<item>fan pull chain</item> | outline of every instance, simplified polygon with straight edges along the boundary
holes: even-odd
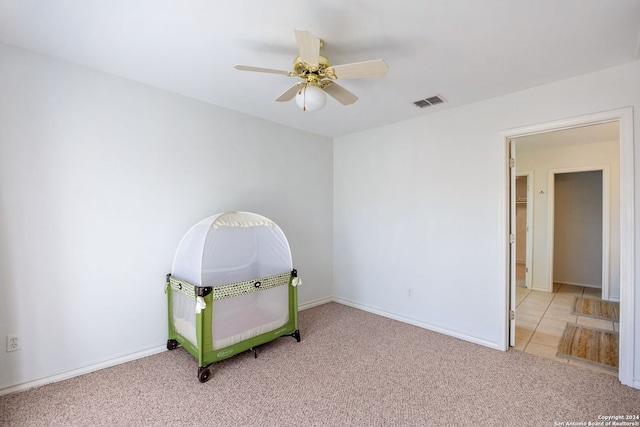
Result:
[[[307,84],[305,84],[302,89],[301,89],[299,94],[302,94],[303,96],[303,111],[306,111],[306,92]]]

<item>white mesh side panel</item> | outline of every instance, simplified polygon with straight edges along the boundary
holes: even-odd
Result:
[[[270,331],[284,325],[289,321],[288,310],[288,284],[267,290],[254,292],[241,296],[219,300],[213,302],[212,330],[213,334],[213,348],[217,350]]]
[[[179,292],[172,292],[172,318],[174,325],[174,329],[181,335],[190,341],[195,346],[197,347],[195,319],[195,300]]]

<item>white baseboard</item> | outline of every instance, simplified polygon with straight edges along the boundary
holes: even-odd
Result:
[[[111,359],[77,368],[66,371],[62,371],[55,374],[38,379],[10,386],[0,389],[0,396],[8,394],[27,390],[36,387],[68,379],[106,368],[160,353],[167,350],[166,344],[161,346],[152,348],[138,352]]]
[[[602,289],[602,287],[597,285],[592,284],[588,284],[572,282],[559,280],[554,280],[554,284],[555,283],[567,285],[577,286],[591,288]]]
[[[335,302],[335,299],[331,297],[327,297],[329,298],[324,298],[305,303],[298,306],[298,310],[301,311],[318,306],[331,302]]]
[[[334,302],[354,308],[412,325],[453,337],[494,349],[504,351],[504,348],[500,347],[497,343],[489,341],[452,330],[443,328],[427,323],[423,322],[383,310],[357,303],[341,298],[329,297],[299,306],[299,311],[331,302]]]
[[[506,350],[497,344],[499,343],[489,341],[453,330],[443,328],[438,326],[423,322],[393,313],[340,298],[332,298],[335,302],[358,309],[412,325],[467,341],[473,343],[501,351]]]

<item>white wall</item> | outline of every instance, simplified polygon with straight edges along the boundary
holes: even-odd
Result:
[[[505,146],[501,131],[631,106],[640,109],[640,61],[631,64],[542,86],[459,108],[427,114],[419,118],[334,139],[334,284],[336,297],[343,302],[496,348],[506,348],[504,295],[507,285],[505,265],[506,241],[505,223],[506,169]],[[640,315],[635,317],[635,379],[640,378]],[[640,199],[640,174],[635,174],[636,207]],[[640,114],[633,117],[636,133],[640,128]],[[636,165],[640,151],[637,136],[635,146]],[[640,278],[636,251],[635,276]],[[636,291],[635,307],[639,307],[640,292]],[[635,222],[640,225],[640,211],[636,211]]]
[[[166,298],[163,292],[165,275],[170,271],[173,255],[183,234],[198,220],[221,211],[246,210],[263,214],[278,223],[289,239],[295,265],[304,281],[298,292],[301,304],[331,297],[332,270],[332,140],[286,127],[0,44],[0,268],[0,334],[3,346],[0,352],[0,390],[163,347],[167,339]],[[6,354],[3,340],[7,334],[19,334],[23,350]]]
[[[548,201],[550,190],[548,179],[549,171],[558,169],[609,165],[610,239],[610,249],[609,256],[610,266],[609,275],[610,297],[617,300],[620,296],[620,183],[619,179],[620,173],[619,141],[606,141],[597,143],[568,146],[518,150],[516,141],[517,170],[530,170],[534,172],[533,205],[533,257],[532,288],[540,290],[547,290],[549,283]]]

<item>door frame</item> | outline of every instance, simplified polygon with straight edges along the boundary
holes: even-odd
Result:
[[[525,262],[526,269],[525,274],[525,286],[528,290],[532,288],[533,258],[533,219],[534,199],[533,195],[534,181],[534,171],[530,170],[524,171],[516,171],[516,177],[527,177],[527,191],[526,214],[526,227]]]
[[[634,188],[634,150],[633,127],[633,107],[619,109],[504,130],[499,135],[502,152],[500,161],[505,165],[504,172],[501,176],[502,182],[502,238],[504,249],[501,255],[505,284],[502,295],[504,327],[504,350],[508,350],[509,334],[511,327],[510,314],[511,306],[510,301],[515,285],[510,279],[511,266],[509,236],[511,203],[510,188],[509,145],[511,139],[529,135],[615,121],[619,123],[620,129],[620,291],[619,372],[618,377],[621,383],[633,387],[640,388],[640,380],[634,382],[635,326],[635,276],[634,263],[635,259]]]
[[[610,202],[609,187],[610,183],[609,176],[610,174],[608,165],[595,165],[593,166],[558,168],[548,170],[548,235],[547,237],[549,262],[548,291],[552,291],[553,287],[554,267],[554,252],[555,246],[554,242],[555,224],[555,175],[558,174],[597,171],[601,171],[602,175],[602,204],[601,208],[602,220],[602,228],[601,232],[602,240],[602,251],[601,258],[602,266],[601,289],[601,299],[610,301],[609,282],[610,272],[609,265],[610,243]]]

